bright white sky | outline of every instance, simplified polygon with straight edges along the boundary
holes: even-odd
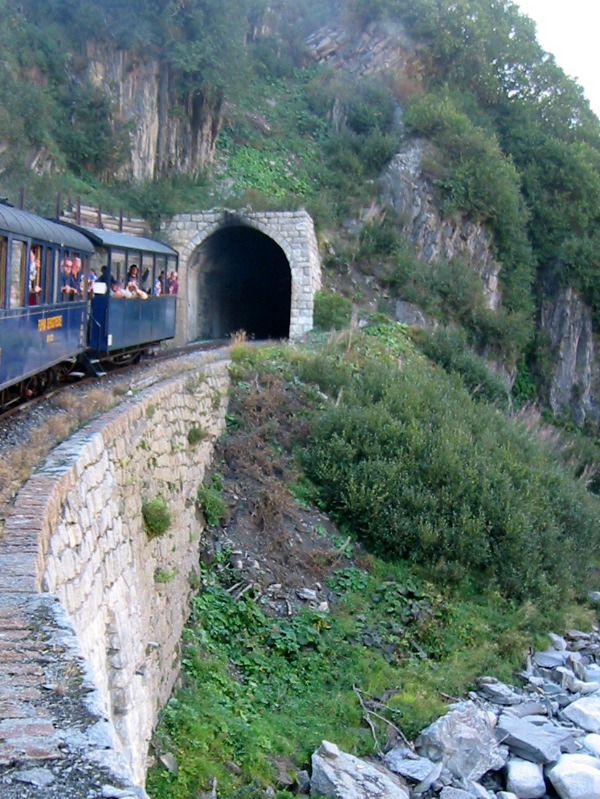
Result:
[[[537,26],[537,39],[541,46],[556,57],[556,61],[569,76],[575,78],[582,87],[596,115],[600,116],[600,0],[515,0],[521,11],[535,21]]]

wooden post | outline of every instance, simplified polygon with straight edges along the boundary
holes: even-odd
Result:
[[[77,197],[76,212],[76,222],[79,226],[81,223],[81,200],[80,196]]]
[[[57,192],[56,202],[55,217],[58,221],[59,220],[61,215],[62,199],[62,194],[59,190],[59,192]]]

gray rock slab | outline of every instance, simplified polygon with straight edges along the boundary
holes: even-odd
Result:
[[[562,710],[562,717],[588,732],[595,733],[600,733],[600,696],[596,695],[589,695],[581,698],[570,704]]]
[[[322,742],[326,745],[321,747],[312,756],[311,795],[321,795],[336,799],[409,799],[408,791],[388,773],[385,773],[371,764],[352,755],[344,753],[327,742]]]
[[[486,677],[481,679],[478,685],[477,689],[480,694],[494,703],[500,705],[506,706],[513,705],[519,705],[522,701],[522,695],[517,692],[510,686],[495,679]]]
[[[600,682],[600,664],[594,663],[590,663],[585,666],[585,670],[586,678],[589,681]]]
[[[403,747],[396,747],[384,755],[383,759],[386,767],[395,773],[419,783],[427,779],[434,769],[436,765],[428,759],[419,756],[410,758],[406,756],[406,749]]]
[[[507,745],[514,756],[537,763],[548,763],[557,760],[561,753],[560,742],[557,737],[529,723],[503,712],[498,721],[495,732],[498,741]]]
[[[547,703],[536,701],[528,700],[518,705],[511,707],[511,713],[522,718],[526,716],[548,716],[548,710]]]
[[[504,754],[498,744],[488,715],[470,702],[464,702],[456,705],[446,714],[434,722],[419,735],[415,744],[418,754],[434,762],[443,761],[451,773],[460,779],[476,781],[488,771],[501,769],[505,762]]]
[[[582,759],[588,756],[567,754],[562,756],[556,764],[547,770],[547,776],[561,799],[598,799],[600,795],[600,760],[589,757],[589,761]],[[596,759],[597,767],[594,763]]]
[[[538,799],[546,794],[546,785],[543,772],[543,767],[539,764],[528,761],[518,758],[512,758],[507,765],[507,777],[506,786],[508,791],[516,794],[519,799]]]
[[[467,791],[455,787],[449,786],[445,786],[442,790],[440,794],[440,799],[473,799],[473,795]]]
[[[551,644],[554,649],[558,651],[563,651],[567,649],[567,643],[565,639],[561,636],[554,633],[549,633],[549,637],[551,641]]]
[[[49,769],[39,768],[33,768],[29,769],[25,769],[17,772],[13,775],[13,779],[18,782],[32,785],[38,788],[44,788],[49,786],[54,783],[56,778]]]
[[[564,651],[560,651],[552,649],[545,652],[536,652],[534,655],[534,660],[537,665],[542,668],[555,668],[564,665],[567,661],[568,653]]]
[[[595,733],[591,733],[580,739],[586,751],[593,755],[593,756],[600,757],[600,735]]]

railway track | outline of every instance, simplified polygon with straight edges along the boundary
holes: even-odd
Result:
[[[130,362],[121,366],[113,366],[107,369],[106,374],[101,376],[86,376],[82,373],[72,372],[66,376],[64,380],[48,391],[36,396],[25,397],[0,411],[0,425],[6,423],[13,417],[19,416],[75,387],[79,389],[86,386],[95,386],[102,387],[107,379],[112,380],[129,374],[133,376],[148,370],[158,364],[173,360],[196,352],[216,350],[229,344],[229,339],[196,342],[176,349],[167,349],[152,356],[143,358],[135,363]],[[132,384],[132,390],[139,390],[144,385]],[[149,380],[148,385],[153,381]]]

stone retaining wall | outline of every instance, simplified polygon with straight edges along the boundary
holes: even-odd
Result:
[[[200,365],[197,369],[158,384],[123,403],[61,444],[21,491],[0,542],[0,606],[9,611],[11,594],[16,606],[37,593],[57,598],[67,611],[98,690],[103,716],[112,732],[120,773],[129,773],[134,784],[144,784],[147,747],[160,708],[167,702],[178,674],[180,638],[189,611],[190,577],[198,572],[199,539],[204,525],[197,507],[196,494],[212,455],[214,440],[222,430],[227,405],[228,363],[224,360]],[[152,539],[146,534],[141,504],[158,496],[165,498],[172,520],[167,532]],[[191,428],[202,430],[202,441],[194,444],[187,439]]]

